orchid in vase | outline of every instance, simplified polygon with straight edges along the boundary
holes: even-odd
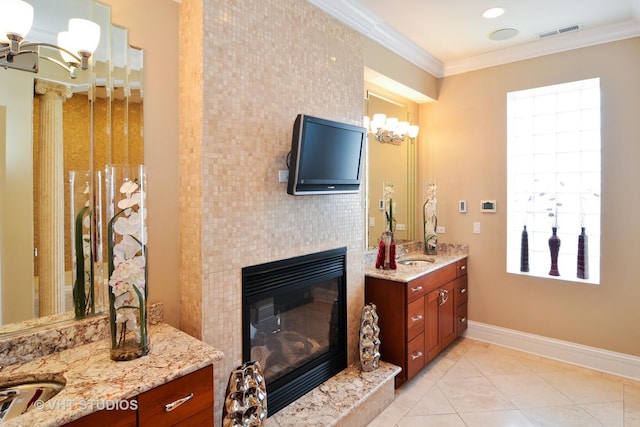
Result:
[[[145,192],[141,182],[137,180],[125,180],[119,188],[120,199],[117,203],[117,208],[107,226],[108,246],[109,290],[111,338],[111,358],[115,360],[129,360],[147,354],[149,349],[147,313],[148,281],[146,235],[146,221]]]
[[[437,186],[435,182],[428,185],[427,198],[423,206],[423,223],[424,245],[424,250],[426,254],[437,254],[437,236],[436,232],[437,224],[437,216],[436,212],[437,202]]]

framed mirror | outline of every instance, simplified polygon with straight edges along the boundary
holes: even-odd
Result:
[[[386,208],[383,192],[385,186],[393,186],[393,195],[395,227],[394,233],[397,241],[409,241],[415,239],[415,193],[416,171],[416,146],[408,137],[398,145],[378,142],[372,133],[369,133],[368,139],[367,198],[366,220],[367,230],[367,249],[377,248],[381,234],[387,229]],[[411,121],[411,113],[409,105],[398,98],[383,94],[378,90],[367,90],[365,97],[365,115],[372,118],[374,114],[384,114],[388,117],[395,117],[401,120]]]
[[[57,33],[65,29],[70,18],[86,18],[100,25],[100,41],[87,70],[78,70],[75,78],[58,62],[65,63],[59,51],[53,48],[41,47],[38,73],[0,68],[0,85],[4,88],[0,96],[0,163],[6,172],[0,175],[0,187],[3,191],[0,203],[0,333],[12,332],[16,329],[98,313],[107,307],[99,302],[106,291],[106,277],[100,258],[105,249],[100,246],[100,236],[104,234],[94,219],[101,214],[84,209],[103,196],[100,186],[102,172],[108,163],[143,162],[143,50],[129,46],[127,29],[112,25],[110,7],[91,0],[25,0],[34,7],[34,22],[26,40],[57,44]],[[92,286],[86,288],[86,298],[79,308],[73,294],[74,284],[84,275],[78,264],[92,271]]]

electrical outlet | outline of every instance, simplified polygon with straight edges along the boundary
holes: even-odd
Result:
[[[280,183],[286,183],[288,182],[289,170],[279,170],[278,178]]]
[[[375,222],[375,217],[369,217],[369,226],[371,227],[375,227],[376,221]]]
[[[404,231],[406,230],[406,226],[405,224],[397,223],[396,226],[396,230],[399,231]]]
[[[476,234],[480,234],[481,230],[480,222],[474,222],[473,225],[473,233]]]
[[[439,234],[445,234],[445,227],[443,226],[437,226],[436,229],[436,233]]]

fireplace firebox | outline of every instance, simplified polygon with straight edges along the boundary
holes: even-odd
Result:
[[[345,368],[347,364],[346,271],[346,247],[326,251],[249,267],[242,268],[243,361],[256,360],[262,365],[267,387],[268,415],[272,415]]]

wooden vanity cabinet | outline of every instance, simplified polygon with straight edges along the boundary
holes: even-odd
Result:
[[[396,387],[415,376],[425,365],[456,339],[460,332],[466,329],[466,311],[467,293],[466,258],[424,275],[407,283],[367,276],[365,280],[365,302],[376,304],[379,320],[381,347],[381,359],[401,367],[402,371],[394,378]],[[464,323],[464,329],[459,325]]]
[[[126,426],[156,427],[169,426],[212,426],[214,421],[213,406],[213,364],[199,370],[142,393],[129,401],[137,401],[137,410],[101,410],[67,424],[67,426],[79,427]]]

